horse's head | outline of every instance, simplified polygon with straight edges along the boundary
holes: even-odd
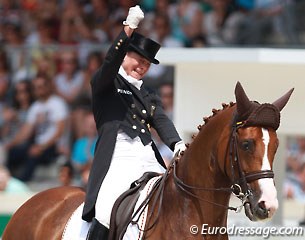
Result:
[[[280,123],[280,112],[284,107],[288,101],[293,89],[292,89],[272,104],[267,103],[261,104],[249,100],[240,83],[237,83],[235,90],[236,100],[236,107],[235,116],[232,125],[232,131],[230,140],[230,146],[229,163],[227,167],[230,177],[236,185],[234,190],[237,195],[245,201],[244,204],[246,214],[250,220],[254,221],[271,218],[278,207],[277,192],[274,183],[272,167],[275,155],[278,145],[278,141],[276,132]]]

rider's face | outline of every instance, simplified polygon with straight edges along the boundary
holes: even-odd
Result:
[[[142,79],[149,69],[151,64],[150,61],[145,58],[137,53],[130,51],[132,52],[128,52],[123,61],[122,66],[127,74],[128,75],[138,80]]]

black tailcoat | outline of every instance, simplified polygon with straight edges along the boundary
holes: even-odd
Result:
[[[95,73],[91,81],[92,93],[92,103],[93,111],[99,136],[96,146],[94,158],[88,182],[84,209],[83,212],[83,219],[87,221],[91,221],[95,214],[95,205],[100,187],[106,175],[110,165],[116,141],[117,135],[119,128],[132,138],[139,136],[144,145],[148,144],[151,140],[151,135],[148,128],[152,127],[155,128],[163,142],[173,150],[175,143],[181,140],[172,122],[168,118],[164,112],[159,98],[154,94],[150,93],[143,87],[139,90],[131,84],[118,73],[123,60],[127,52],[130,39],[123,30],[108,51],[103,64],[99,70]],[[161,157],[154,144],[153,145],[158,161],[161,165],[165,166]],[[132,171],[132,169],[126,169],[126,171]]]

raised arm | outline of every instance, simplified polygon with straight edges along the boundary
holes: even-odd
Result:
[[[105,90],[107,90],[113,86],[113,81],[117,74],[125,56],[127,52],[130,38],[140,22],[144,18],[144,14],[138,5],[130,8],[128,15],[125,21],[123,22],[124,28],[119,35],[115,40],[108,51],[106,55],[105,60],[102,66],[96,73],[93,77],[91,81],[92,89],[94,94],[98,94]]]

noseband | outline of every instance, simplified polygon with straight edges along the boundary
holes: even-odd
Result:
[[[173,175],[175,184],[183,191],[188,194],[202,201],[206,202],[235,211],[236,212],[241,212],[242,208],[249,198],[250,203],[252,200],[252,191],[249,184],[254,181],[264,178],[274,178],[274,174],[272,170],[264,170],[251,172],[247,173],[242,169],[238,149],[238,129],[244,126],[244,122],[238,122],[234,121],[230,137],[229,148],[229,157],[231,170],[232,182],[230,188],[209,188],[197,187],[189,185],[185,183],[177,176],[176,171],[176,166],[179,160],[175,159],[173,160],[169,169],[173,168]],[[194,193],[192,190],[211,191],[220,191],[232,193],[241,200],[242,204],[238,207],[230,207],[203,199]],[[236,170],[238,174],[238,177],[236,177]],[[225,170],[225,174],[229,177],[227,174]],[[236,165],[237,169],[234,169]]]

